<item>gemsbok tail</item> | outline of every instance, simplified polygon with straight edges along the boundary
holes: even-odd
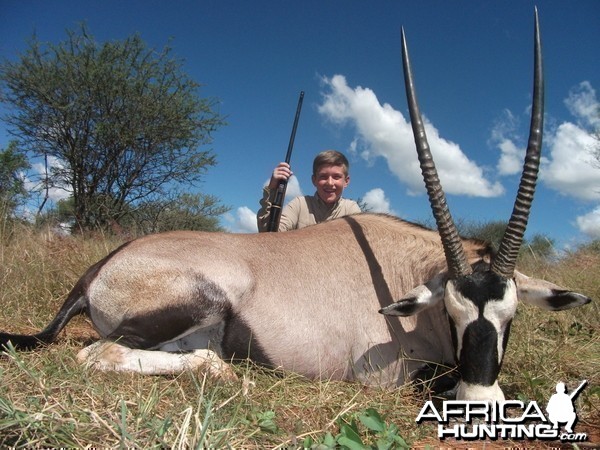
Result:
[[[64,327],[73,317],[82,313],[87,309],[87,301],[84,284],[84,278],[82,278],[75,286],[54,318],[47,326],[44,330],[36,334],[28,335],[15,334],[0,332],[0,351],[10,343],[16,350],[29,350],[53,342]]]

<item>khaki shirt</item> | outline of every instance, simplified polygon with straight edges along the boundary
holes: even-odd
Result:
[[[312,196],[299,196],[290,201],[283,209],[281,214],[279,227],[278,231],[286,231],[302,228],[322,222],[349,215],[361,213],[360,207],[355,201],[343,198],[341,198],[333,205],[328,205],[321,200],[316,193]],[[271,206],[276,194],[276,190],[270,190],[264,187],[263,192],[263,196],[260,202],[261,207],[257,214],[257,222],[259,232],[267,231],[268,222]]]

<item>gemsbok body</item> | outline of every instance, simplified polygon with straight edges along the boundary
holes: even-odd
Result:
[[[543,87],[539,33],[536,12],[534,88],[531,129],[526,158],[515,207],[497,255],[483,242],[460,238],[450,216],[427,141],[418,108],[403,31],[402,42],[406,87],[418,155],[438,230],[434,231],[387,215],[359,214],[291,232],[241,235],[182,231],[148,236],[127,243],[90,268],[77,283],[53,321],[42,332],[31,336],[0,333],[0,344],[29,349],[52,341],[73,316],[86,312],[102,339],[81,351],[77,357],[88,366],[102,370],[129,371],[157,374],[200,368],[220,377],[236,377],[226,361],[243,358],[316,378],[326,378],[395,386],[411,381],[427,364],[457,366],[460,377],[456,392],[458,399],[503,400],[497,381],[518,299],[554,311],[587,304],[590,298],[543,280],[529,278],[515,270],[516,257],[525,231],[539,167],[543,111]]]

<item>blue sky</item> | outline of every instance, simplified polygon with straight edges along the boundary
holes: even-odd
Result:
[[[261,190],[275,165],[285,157],[299,92],[306,92],[291,163],[297,178],[288,188],[288,200],[297,193],[313,194],[310,176],[313,155],[329,147],[345,152],[351,161],[351,182],[345,196],[366,201],[373,210],[389,212],[410,220],[428,221],[430,214],[408,126],[400,56],[400,27],[405,27],[422,112],[428,121],[429,138],[453,215],[457,220],[476,221],[507,220],[512,209],[528,131],[532,80],[533,14],[535,1],[368,1],[185,1],[63,1],[0,0],[0,57],[14,59],[25,47],[34,30],[41,41],[59,42],[83,20],[98,41],[122,39],[136,32],[153,48],[171,44],[174,55],[184,60],[184,70],[202,85],[200,95],[219,99],[219,109],[229,124],[215,132],[212,147],[219,164],[210,170],[200,188],[232,208],[221,222],[230,231],[253,233]],[[600,168],[592,167],[590,149],[594,142],[590,134],[600,119],[589,113],[598,109],[600,81],[600,3],[596,0],[569,1],[544,0],[539,7],[546,81],[546,131],[544,137],[544,159],[527,235],[542,233],[557,241],[559,246],[570,246],[600,236]],[[0,122],[0,149],[5,147],[11,136]]]

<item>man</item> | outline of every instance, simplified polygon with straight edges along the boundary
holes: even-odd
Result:
[[[349,169],[349,163],[347,159],[342,153],[332,150],[328,150],[318,154],[313,161],[313,167],[312,182],[316,189],[316,193],[312,196],[300,196],[289,202],[282,212],[278,231],[285,231],[302,228],[325,221],[361,212],[360,208],[356,202],[342,197],[343,192],[350,182]],[[259,232],[267,231],[268,220],[272,203],[275,197],[277,186],[281,180],[287,180],[293,174],[288,163],[282,162],[274,170],[269,183],[263,190],[263,196],[260,202],[261,208],[257,214],[257,221]]]

